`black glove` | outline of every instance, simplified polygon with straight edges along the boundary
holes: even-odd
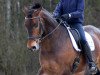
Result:
[[[69,18],[69,14],[65,14],[61,16],[61,19],[64,20],[68,20]]]
[[[59,24],[60,22],[61,17],[59,16],[53,16],[56,20]]]

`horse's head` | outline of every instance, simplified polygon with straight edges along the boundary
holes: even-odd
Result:
[[[41,16],[42,16],[41,13],[42,8],[40,4],[36,4],[34,5],[33,5],[29,7],[25,7],[24,12],[26,17],[25,18],[25,26],[27,30],[28,34],[28,40],[27,45],[28,49],[30,49],[34,51],[34,50],[38,50],[39,48],[39,41],[40,43],[39,39],[42,37],[43,31],[43,22]]]

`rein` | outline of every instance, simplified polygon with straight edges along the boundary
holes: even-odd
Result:
[[[57,25],[59,26],[55,26],[57,27],[49,33],[40,39],[43,40],[44,39],[50,35],[57,30],[57,28],[61,25],[62,21]]]
[[[59,26],[61,25],[62,21],[61,19],[61,21],[56,27],[56,28],[46,35],[42,37],[42,35],[44,32],[43,25],[41,24],[43,24],[41,20],[42,18],[38,16],[38,17],[29,18],[25,17],[25,19],[40,19],[38,21],[38,25],[42,26],[42,33],[38,36],[34,36],[28,37],[28,39],[32,39],[33,40],[38,39],[42,41],[43,40],[56,31]]]

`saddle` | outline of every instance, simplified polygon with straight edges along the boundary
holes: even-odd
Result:
[[[65,21],[63,24],[68,31],[72,44],[75,50],[80,52],[81,51],[81,47],[80,38],[81,40],[80,34],[77,29],[71,28],[69,26]],[[85,32],[85,36],[88,43],[92,52],[93,50],[94,52],[95,48],[94,42],[91,36],[88,32],[84,31]]]
[[[80,38],[80,34],[79,34],[78,30],[75,29],[69,29],[70,33],[72,34],[72,36],[69,37],[72,38],[73,35],[73,39],[75,39],[75,41],[72,41],[73,43],[74,44],[76,42],[76,44],[81,51],[81,43],[80,43],[80,40],[81,38]],[[90,34],[88,32],[84,31],[85,33],[86,40],[88,43],[90,47],[91,51],[94,51],[95,50],[95,45],[94,45],[94,42]],[[76,51],[77,51],[77,48]],[[72,40],[72,39],[71,39]],[[73,46],[74,46],[74,45]]]
[[[69,29],[71,33],[74,38],[76,43],[77,43],[78,46],[80,46],[80,38],[81,40],[80,35],[77,29],[71,28]]]

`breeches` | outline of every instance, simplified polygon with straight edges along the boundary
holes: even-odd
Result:
[[[82,45],[86,44],[87,40],[86,42],[85,32],[84,34],[83,24],[81,23],[74,23],[69,25],[71,26],[69,27],[77,29],[80,34],[80,39],[81,37],[80,41]]]

